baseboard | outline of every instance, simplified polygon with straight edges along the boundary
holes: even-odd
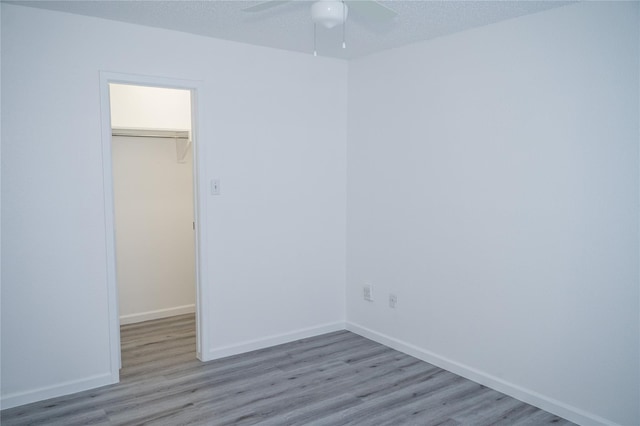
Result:
[[[163,309],[144,312],[140,313],[124,315],[120,316],[120,325],[131,324],[146,321],[163,318],[195,312],[195,304],[186,305]]]
[[[331,332],[345,330],[345,322],[334,322],[297,330],[292,332],[274,335],[263,338],[251,340],[236,344],[209,350],[207,358],[203,362],[252,351],[290,342],[301,339],[315,336]]]
[[[372,330],[352,322],[346,322],[346,329],[352,332],[407,354],[500,392],[581,425],[586,426],[599,426],[606,425],[615,426],[617,424],[601,417],[545,396],[536,392],[508,382],[481,371],[446,358],[416,346]]]
[[[28,391],[4,395],[1,398],[1,405],[3,410],[35,402],[48,399],[83,391],[116,383],[118,380],[109,373],[92,376],[82,379],[62,383],[52,386],[40,388]]]

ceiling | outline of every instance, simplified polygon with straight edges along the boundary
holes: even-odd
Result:
[[[311,1],[304,0],[290,1],[264,11],[250,13],[242,10],[262,2],[258,1],[179,0],[129,1],[86,0],[60,1],[19,0],[8,3],[97,17],[113,20],[180,31],[210,37],[312,54],[314,43],[314,26],[310,16]],[[346,59],[356,58],[376,52],[442,36],[480,26],[565,5],[572,2],[551,0],[537,1],[522,0],[512,1],[423,1],[389,0],[380,2],[399,14],[396,18],[383,24],[369,21],[352,9],[347,20],[346,31],[347,48],[342,50],[342,30],[340,26],[330,30],[319,25],[317,29],[317,55]]]

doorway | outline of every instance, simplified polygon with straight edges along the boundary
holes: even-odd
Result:
[[[113,83],[109,85],[112,134],[112,163],[116,241],[116,260],[120,325],[130,324],[195,312],[195,255],[193,201],[193,186],[190,96],[189,90],[117,84]]]
[[[196,357],[203,361],[207,360],[206,341],[206,313],[204,288],[205,270],[203,262],[205,247],[204,195],[198,189],[204,181],[202,170],[202,151],[197,138],[199,134],[197,96],[200,89],[200,82],[109,73],[101,73],[102,128],[106,242],[108,271],[107,280],[109,315],[109,338],[112,382],[118,382],[121,364],[120,325],[194,312],[196,316]],[[147,92],[157,97],[161,93],[180,96],[186,103],[186,120],[183,112],[175,112],[175,104],[154,116],[148,108],[135,112],[134,107],[144,104],[139,98],[126,101],[118,112],[112,110],[117,91]],[[183,117],[179,125],[176,120],[181,113]],[[162,103],[151,100],[156,107]],[[180,281],[176,287],[171,281]],[[131,121],[136,116],[138,121]]]

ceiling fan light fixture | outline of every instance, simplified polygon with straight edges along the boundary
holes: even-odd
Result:
[[[333,28],[338,25],[344,23],[347,17],[348,12],[348,8],[344,2],[337,0],[321,0],[314,2],[311,8],[311,14],[313,22],[320,24],[329,29]]]

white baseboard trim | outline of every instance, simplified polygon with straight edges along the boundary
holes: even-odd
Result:
[[[39,401],[66,395],[91,389],[117,383],[117,376],[115,379],[110,372],[104,374],[91,376],[86,378],[62,383],[52,386],[44,387],[27,391],[5,395],[1,396],[0,403],[3,410]]]
[[[346,329],[374,341],[397,350],[473,381],[559,416],[578,424],[585,426],[620,426],[615,423],[596,415],[533,391],[503,380],[481,371],[446,358],[424,349],[367,328],[352,322],[346,322]]]
[[[238,344],[226,346],[209,350],[207,358],[201,361],[208,361],[252,351],[294,341],[300,339],[311,337],[331,332],[345,330],[345,323],[341,321],[337,322],[324,324],[315,327],[311,327],[297,330],[292,332],[274,335],[263,338],[246,341]]]
[[[190,305],[186,305],[163,309],[133,314],[129,314],[120,316],[120,325],[131,324],[146,321],[163,318],[195,312],[195,303]]]

